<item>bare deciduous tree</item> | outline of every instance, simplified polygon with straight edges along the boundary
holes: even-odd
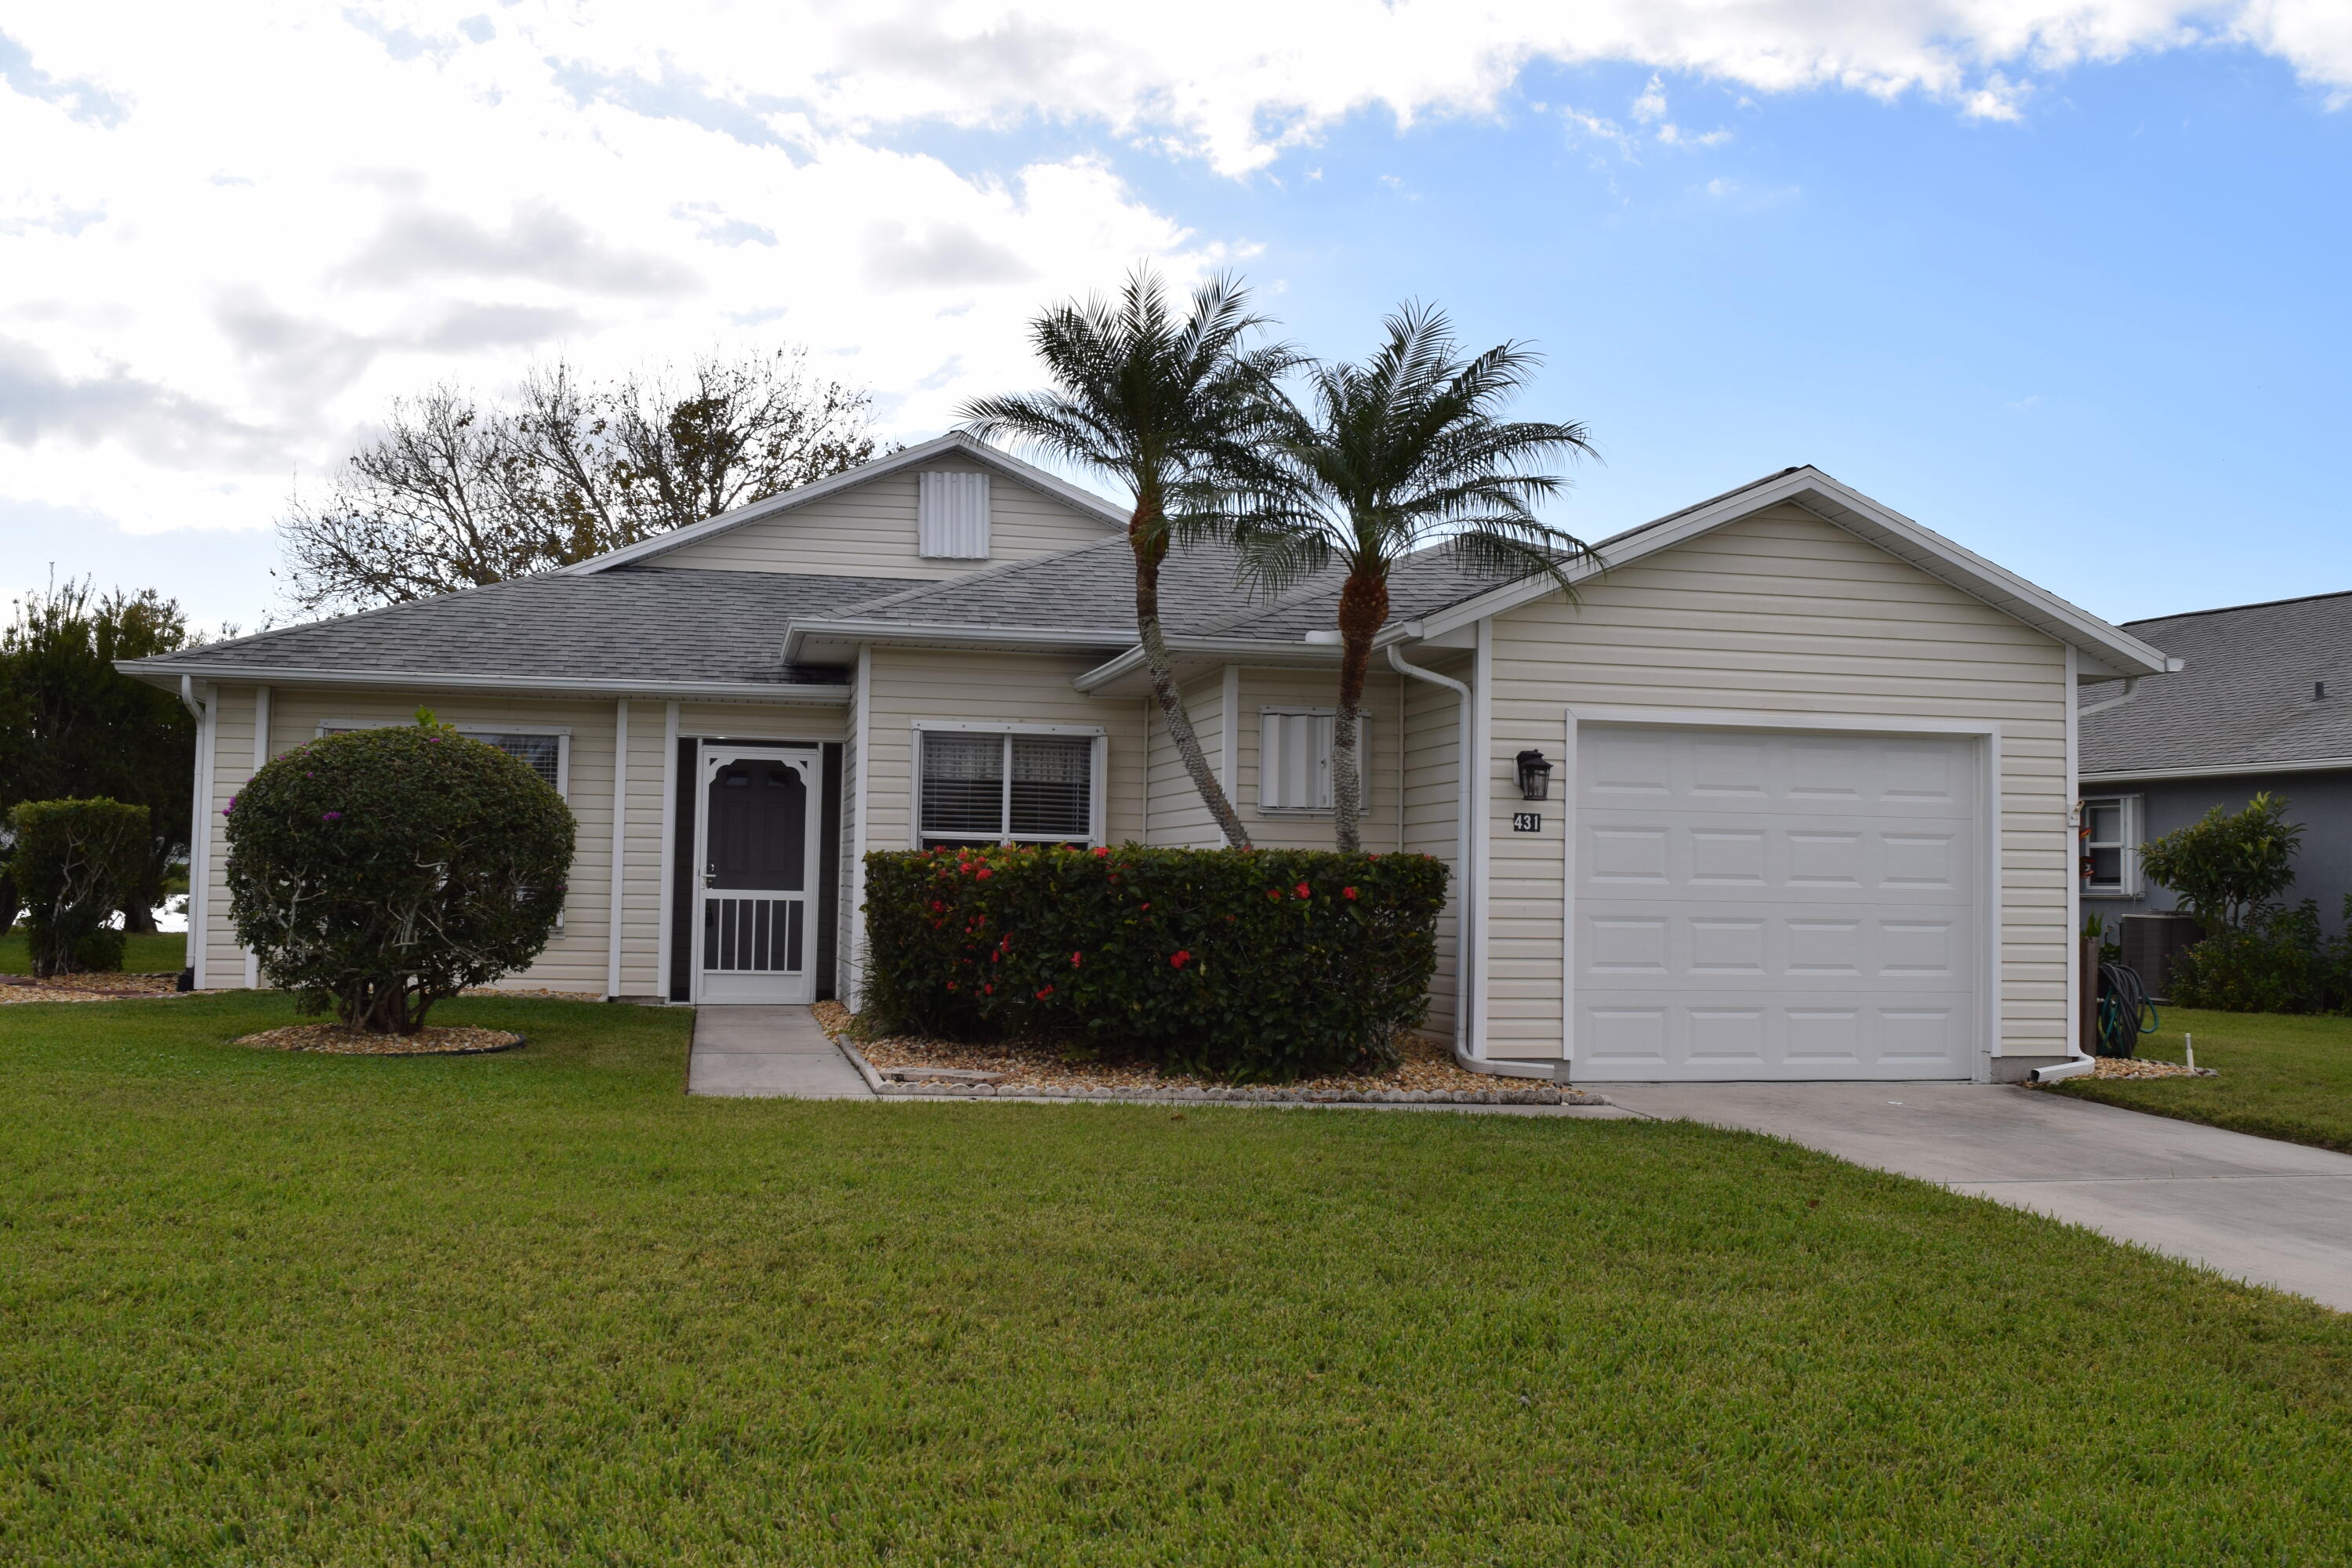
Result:
[[[868,394],[854,384],[810,374],[801,351],[734,358],[706,354],[680,379],[661,369],[592,384],[562,360],[530,370],[509,399],[492,403],[448,384],[394,403],[381,435],[357,452],[321,500],[296,495],[279,526],[292,601],[306,613],[403,603],[576,563],[853,467],[877,455]]]

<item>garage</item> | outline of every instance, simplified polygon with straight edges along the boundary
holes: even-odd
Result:
[[[1575,727],[1569,921],[1570,1051],[1578,1080],[1969,1079],[1983,1068],[1989,1016],[1985,791],[1990,734],[1854,732],[1685,724],[1584,723]]]

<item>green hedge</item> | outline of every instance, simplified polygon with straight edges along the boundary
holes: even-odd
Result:
[[[561,914],[573,847],[575,821],[559,795],[520,760],[421,716],[419,725],[344,732],[309,742],[260,768],[227,807],[228,888],[238,940],[257,954],[264,973],[307,1011],[332,1010],[343,1023],[375,1032],[416,1033],[435,1002],[529,964],[545,946]]]
[[[1171,1068],[1246,1080],[1284,1080],[1389,1058],[1395,1033],[1420,1023],[1435,960],[1434,925],[1444,902],[1446,868],[1432,857],[1302,851],[1023,847],[870,853],[866,858],[867,1009],[887,1025],[969,1039],[1044,1028],[1081,1028],[1105,1044],[1134,1047]]]
[[[37,977],[84,971],[120,971],[123,960],[125,935],[107,923],[144,879],[150,851],[150,809],[101,798],[21,802],[10,815],[16,842],[9,870],[26,909],[31,964]]]
[[[2352,1007],[2352,895],[2344,905],[2347,934],[2330,938],[2324,933],[2315,901],[2306,900],[2294,906],[2261,906],[2247,913],[2242,929],[2219,931],[2181,951],[2172,962],[2166,984],[2170,1000],[2178,1005],[2222,1011],[2290,1014],[2342,1013]]]

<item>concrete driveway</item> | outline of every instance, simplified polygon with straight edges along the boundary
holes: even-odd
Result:
[[[2305,1295],[2340,1310],[2352,1311],[2352,1156],[2011,1087],[1951,1084],[1756,1084],[1650,1086],[1612,1084],[1605,1090],[1614,1104],[1651,1117],[1686,1119],[1778,1136],[1842,1158],[2045,1214],[2245,1279]]]

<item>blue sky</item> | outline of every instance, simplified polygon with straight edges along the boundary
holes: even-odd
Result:
[[[596,101],[523,76],[561,47],[467,64],[474,32],[520,37],[521,11],[436,24],[429,15],[296,38],[364,125],[352,144],[296,154],[262,124],[220,127],[131,65],[119,82],[73,38],[20,40],[0,131],[56,178],[0,216],[0,260],[26,259],[0,329],[0,592],[58,573],[178,591],[202,618],[253,623],[271,607],[272,520],[292,483],[320,484],[390,396],[445,375],[490,388],[552,349],[607,369],[741,339],[799,341],[875,387],[897,435],[933,433],[961,396],[1025,380],[1017,328],[1029,309],[1152,254],[1178,277],[1235,267],[1310,351],[1359,353],[1399,299],[1436,300],[1473,342],[1532,338],[1549,360],[1529,409],[1587,422],[1603,451],[1555,520],[1595,538],[1790,463],[1811,462],[2095,612],[2118,619],[2352,586],[2344,489],[2352,129],[2334,55],[2244,43],[2122,49],[2040,70],[1980,51],[1899,89],[1759,86],[1756,65],[1544,57],[1463,88],[1373,86],[1327,111],[1273,97],[1166,110],[1167,85],[1096,87],[1083,112],[1042,99],[878,117],[653,55],[617,53],[597,79],[641,84]],[[476,142],[397,135],[402,119],[479,111],[485,100],[538,142],[487,174]],[[418,215],[471,215],[472,258],[358,266]],[[148,135],[217,142],[161,174],[130,172],[143,116]],[[547,330],[460,332],[492,308]],[[670,257],[693,286],[645,284]]]

